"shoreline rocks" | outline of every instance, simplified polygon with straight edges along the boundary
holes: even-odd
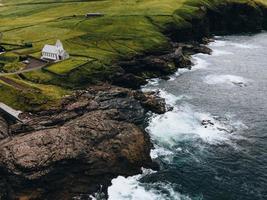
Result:
[[[75,195],[90,194],[100,190],[105,194],[111,179],[119,175],[129,176],[139,173],[141,167],[156,167],[149,155],[152,146],[149,136],[144,130],[143,124],[146,112],[152,111],[160,114],[166,111],[164,100],[159,98],[156,93],[146,93],[104,84],[90,87],[86,90],[77,92],[73,95],[63,100],[61,109],[49,110],[31,114],[25,113],[21,116],[25,119],[25,124],[8,125],[3,118],[0,118],[0,199],[72,199]],[[167,34],[172,38],[170,53],[140,56],[130,60],[125,60],[118,63],[121,71],[110,79],[111,84],[137,89],[146,82],[146,78],[165,77],[173,73],[179,68],[190,68],[192,64],[189,56],[196,53],[205,53],[210,54],[211,50],[200,43],[210,43],[210,39],[204,38],[210,36],[212,31],[219,32],[231,30],[235,32],[239,22],[246,25],[245,21],[249,20],[249,28],[258,30],[260,20],[256,20],[255,26],[250,22],[261,15],[259,10],[253,11],[245,6],[232,6],[227,9],[219,7],[218,12],[200,8],[201,17],[192,20],[192,27],[180,30],[171,28]],[[224,21],[225,14],[230,12],[238,17],[236,24],[229,20],[227,15]],[[263,16],[267,16],[267,8]],[[251,21],[246,16],[252,16]],[[180,41],[192,41],[185,43]],[[220,21],[219,25],[215,21]],[[195,40],[201,42],[191,42]]]
[[[122,73],[117,75],[111,79],[111,83],[115,85],[126,87],[134,89],[139,89],[143,85],[147,83],[146,79],[151,78],[160,78],[167,79],[168,76],[176,72],[180,68],[191,68],[192,64],[190,56],[197,53],[209,54],[213,51],[206,46],[198,42],[194,41],[195,42],[182,43],[172,42],[170,43],[172,47],[169,53],[165,53],[161,55],[147,55],[135,58],[136,59],[126,60],[121,61],[117,64],[122,68]]]
[[[159,113],[165,113],[165,101],[155,96],[155,93],[144,93],[127,89],[104,84],[91,87],[84,91],[77,92],[76,94],[65,99],[60,110],[53,110],[36,113],[31,115],[26,113],[23,114],[25,124],[18,124],[9,126],[10,136],[6,136],[0,140],[0,166],[2,171],[6,171],[10,174],[1,177],[5,178],[10,185],[5,189],[9,199],[15,199],[25,195],[25,191],[30,191],[38,196],[39,199],[43,199],[48,196],[52,199],[71,199],[76,193],[91,193],[96,192],[98,185],[102,183],[104,192],[107,188],[110,180],[118,175],[124,175],[128,176],[140,172],[141,167],[153,167],[154,165],[150,157],[150,150],[152,145],[148,136],[143,129],[143,124],[146,112],[150,110]],[[84,183],[79,183],[84,181],[87,185],[86,189]],[[99,181],[97,177],[104,177]],[[2,132],[6,132],[3,127]],[[46,183],[51,181],[51,185]]]

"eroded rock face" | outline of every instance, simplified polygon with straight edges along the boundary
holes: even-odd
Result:
[[[0,167],[11,174],[6,177],[10,185],[6,189],[10,199],[25,196],[30,198],[29,194],[35,194],[34,199],[43,198],[49,196],[50,199],[68,199],[76,194],[96,192],[98,183],[104,184],[104,189],[109,183],[110,178],[114,177],[120,174],[125,175],[130,175],[138,172],[142,166],[147,166],[151,167],[152,163],[149,154],[151,146],[148,136],[143,130],[142,125],[145,115],[148,110],[152,110],[159,113],[165,112],[165,102],[151,93],[145,94],[135,91],[106,85],[92,87],[85,91],[78,92],[74,95],[65,99],[60,110],[56,110],[46,111],[34,114],[23,114],[25,125],[19,124],[13,125],[9,127],[10,137],[6,134],[2,134],[0,149]],[[0,121],[1,131],[5,133],[9,129]]]
[[[2,139],[8,137],[8,126],[6,120],[2,117],[0,115],[0,139]]]
[[[146,78],[157,78],[159,77],[165,79],[167,76],[172,74],[177,71],[178,68],[191,68],[192,64],[190,59],[190,55],[197,53],[204,53],[209,54],[211,53],[211,49],[197,42],[193,44],[178,43],[172,42],[170,45],[171,47],[168,52],[166,52],[161,55],[156,54],[154,55],[145,55],[137,57],[133,59],[120,61],[118,64],[121,68],[123,72],[119,73],[111,80],[112,84],[131,88],[136,89],[140,88],[140,86],[146,84]]]

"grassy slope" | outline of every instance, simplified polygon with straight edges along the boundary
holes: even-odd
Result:
[[[35,104],[37,109],[40,104],[42,108],[52,102],[60,100],[61,96],[67,94],[69,89],[99,80],[103,79],[113,73],[116,67],[112,67],[117,60],[121,58],[130,57],[149,51],[168,48],[168,39],[162,33],[170,23],[180,26],[184,26],[188,25],[186,20],[196,13],[200,5],[204,5],[214,7],[219,3],[228,1],[249,2],[252,0],[126,0],[108,0],[104,1],[90,0],[86,1],[54,0],[19,0],[1,0],[3,6],[0,6],[0,31],[3,32],[3,42],[6,43],[6,47],[12,51],[5,55],[0,56],[0,63],[2,63],[17,67],[16,63],[18,60],[16,56],[29,54],[35,56],[40,56],[40,52],[43,45],[49,43],[54,43],[56,39],[60,39],[71,56],[72,60],[50,66],[44,70],[40,70],[23,74],[24,79],[23,84],[30,88],[34,87],[37,90],[30,90],[33,94],[34,98],[27,98],[27,102],[21,100],[30,95],[10,85],[0,82],[0,100],[17,108],[26,110],[30,108],[30,104]],[[100,12],[105,14],[104,17],[85,19],[84,14],[89,12]],[[24,48],[23,45],[29,42],[33,44],[33,48]],[[262,3],[267,5],[267,0],[254,0]],[[20,77],[12,77],[21,81]],[[58,85],[58,88],[52,85]],[[176,11],[176,15],[172,14]]]

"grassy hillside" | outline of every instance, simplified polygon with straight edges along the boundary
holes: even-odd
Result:
[[[16,108],[26,110],[31,109],[31,105],[35,105],[34,109],[44,108],[56,103],[65,95],[75,88],[84,86],[88,83],[92,83],[99,80],[104,80],[116,71],[116,61],[122,58],[128,58],[151,51],[158,51],[168,48],[168,39],[164,34],[170,25],[179,27],[188,26],[188,19],[197,14],[200,6],[215,7],[219,4],[234,1],[253,4],[256,0],[141,0],[108,0],[104,1],[96,0],[19,0],[0,0],[0,31],[3,35],[1,42],[8,52],[0,56],[0,68],[15,70],[22,66],[18,63],[21,56],[28,55],[39,57],[43,44],[53,44],[58,38],[62,41],[66,50],[70,53],[71,59],[39,70],[28,72],[18,76],[6,77],[15,81],[25,89],[5,79],[0,81],[0,100]],[[86,18],[85,13],[99,12],[104,13],[103,17]],[[267,0],[257,0],[257,3],[267,4]],[[26,45],[33,44],[32,48]]]

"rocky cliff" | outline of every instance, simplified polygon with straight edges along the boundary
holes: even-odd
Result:
[[[138,173],[141,167],[155,167],[149,155],[151,145],[148,134],[144,130],[144,121],[146,112],[151,111],[158,113],[165,113],[165,102],[152,93],[148,94],[124,88],[104,84],[90,87],[86,90],[79,91],[63,100],[61,108],[56,110],[49,110],[36,113],[25,113],[21,116],[24,122],[11,125],[0,117],[0,199],[70,199],[76,195],[92,193],[101,190],[105,191],[112,178],[118,175],[130,175]],[[200,6],[197,17],[190,16],[188,20],[191,26],[179,28],[172,24],[165,34],[170,37],[173,49],[169,52],[139,56],[130,60],[122,60],[117,64],[122,70],[109,80],[112,84],[126,87],[139,88],[141,84],[146,83],[146,78],[157,77],[164,77],[172,73],[179,67],[191,67],[190,55],[194,53],[211,53],[209,49],[199,43],[199,41],[203,42],[203,37],[210,36],[212,32],[221,33],[230,33],[252,31],[258,31],[266,27],[266,10],[257,6],[238,4],[220,5],[216,10]],[[189,43],[179,43],[182,41],[192,41]],[[103,185],[102,190],[98,185]]]
[[[109,183],[107,180],[120,174],[127,175],[137,174],[142,166],[149,167],[153,164],[149,155],[151,144],[148,135],[144,132],[143,125],[146,112],[150,110],[159,113],[165,112],[165,102],[152,93],[147,94],[122,88],[106,85],[100,85],[91,87],[84,91],[77,92],[63,101],[61,109],[40,112],[34,114],[24,113],[22,117],[25,124],[20,123],[8,126],[2,118],[0,121],[1,130],[0,151],[0,165],[2,170],[10,174],[2,177],[10,185],[1,187],[3,198],[15,199],[24,197],[36,199],[69,199],[77,194],[84,193],[91,193],[98,190],[97,185],[102,184],[104,190]]]

